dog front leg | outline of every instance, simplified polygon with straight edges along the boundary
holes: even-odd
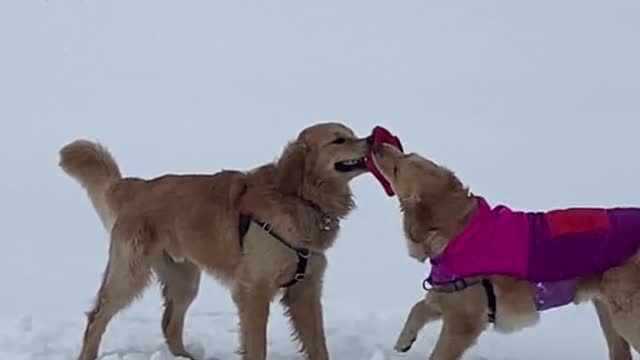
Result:
[[[288,289],[281,302],[285,310],[285,314],[289,318],[295,338],[301,342],[301,350],[309,360],[325,360],[329,359],[324,330],[323,311],[321,302],[322,284],[322,278],[326,263],[326,259],[316,271],[316,272],[306,279],[294,285]]]
[[[409,351],[416,340],[419,332],[427,323],[440,319],[442,315],[431,302],[432,299],[429,292],[424,299],[417,302],[412,308],[405,322],[403,329],[396,342],[394,349],[399,352],[405,352]]]
[[[487,326],[481,319],[475,319],[470,317],[460,318],[450,318],[444,317],[443,326],[435,347],[429,358],[431,360],[456,360],[461,359],[463,355],[470,347],[474,345],[480,335]]]
[[[272,295],[267,286],[237,286],[234,290],[232,296],[238,310],[240,325],[240,348],[238,352],[243,360],[265,360],[267,351],[267,326],[269,311],[270,300]]]

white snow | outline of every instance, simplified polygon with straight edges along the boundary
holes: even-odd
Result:
[[[399,134],[407,151],[417,151],[454,169],[471,188],[491,200],[524,209],[543,209],[573,205],[640,205],[638,148],[640,108],[640,49],[635,45],[640,27],[640,3],[632,0],[502,1],[337,1],[168,1],[2,0],[0,6],[0,252],[0,360],[71,360],[78,354],[87,310],[91,305],[106,261],[107,237],[82,189],[57,168],[57,150],[78,136],[101,140],[112,150],[126,175],[148,177],[170,172],[184,173],[249,168],[274,159],[287,141],[308,124],[329,119],[340,119],[362,135],[380,123]],[[372,177],[366,175],[352,182],[358,208],[345,222],[339,241],[331,251],[324,295],[326,332],[332,358],[342,360],[425,359],[436,340],[439,324],[429,325],[407,355],[391,351],[410,306],[422,296],[420,284],[428,269],[407,257],[395,198],[387,198]],[[607,352],[593,309],[587,305],[548,311],[536,327],[508,336],[487,332],[465,359],[605,359]],[[237,346],[237,318],[228,293],[210,278],[204,276],[200,295],[189,312],[184,336],[189,348],[204,359],[234,359]],[[102,340],[101,359],[122,360],[172,359],[163,343],[160,327],[161,306],[158,290],[152,286],[143,298],[114,319]],[[279,307],[274,305],[269,327],[269,359],[296,359],[296,350]]]

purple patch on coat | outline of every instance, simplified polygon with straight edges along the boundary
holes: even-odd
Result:
[[[526,279],[536,282],[563,281],[583,276],[600,274],[612,267],[620,265],[640,248],[640,209],[616,208],[606,210],[610,225],[607,231],[587,231],[551,237],[548,223],[543,212],[528,217],[531,228],[529,263]]]

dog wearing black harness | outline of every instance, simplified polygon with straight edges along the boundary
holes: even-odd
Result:
[[[60,167],[83,186],[110,236],[109,259],[94,308],[89,312],[79,360],[96,360],[102,337],[111,319],[140,295],[154,272],[161,283],[165,307],[162,320],[162,328],[170,353],[195,360],[183,344],[183,329],[187,310],[197,295],[201,272],[206,272],[228,287],[238,311],[240,355],[243,360],[263,360],[267,358],[267,326],[271,301],[278,297],[291,324],[292,332],[306,358],[317,360],[328,360],[321,299],[324,273],[328,262],[324,253],[337,239],[340,223],[355,207],[350,186],[350,180],[367,172],[365,159],[370,149],[368,138],[358,138],[347,126],[337,123],[321,123],[306,128],[287,146],[276,161],[248,171],[225,170],[212,174],[165,175],[152,179],[124,178],[110,153],[99,144],[84,140],[73,141],[60,151]]]

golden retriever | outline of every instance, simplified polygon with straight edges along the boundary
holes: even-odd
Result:
[[[281,302],[290,321],[294,335],[307,359],[329,359],[325,338],[321,300],[322,280],[327,264],[324,253],[337,237],[341,220],[355,207],[349,181],[365,172],[364,159],[369,149],[367,138],[357,138],[352,130],[340,123],[321,123],[306,128],[285,149],[277,161],[246,172],[227,170],[208,175],[167,175],[148,180],[122,177],[119,167],[106,148],[99,144],[83,140],[74,141],[60,149],[60,167],[85,189],[106,230],[110,233],[109,258],[94,308],[89,313],[79,360],[96,360],[103,334],[112,317],[139,296],[155,273],[162,287],[165,307],[162,319],[162,328],[168,348],[175,355],[194,359],[183,344],[183,328],[186,312],[197,294],[202,269],[229,287],[239,315],[240,345],[238,352],[245,359],[266,359],[266,333],[270,302],[283,290]]]
[[[535,290],[529,283],[511,275],[490,275],[466,278],[452,286],[441,286],[428,289],[425,298],[413,305],[395,345],[396,351],[405,352],[410,349],[420,330],[426,323],[438,320],[443,320],[442,330],[429,359],[458,359],[474,344],[481,333],[493,323],[497,331],[508,333],[533,325],[538,321],[540,308],[536,307]],[[451,171],[415,153],[405,154],[393,147],[383,144],[375,144],[372,149],[373,161],[396,193],[403,213],[404,230],[410,256],[420,261],[436,258],[443,253],[451,239],[461,232],[479,206],[477,200]],[[571,298],[566,303],[578,303],[590,300],[594,303],[608,346],[611,360],[631,360],[630,344],[636,351],[640,351],[640,270],[636,257],[633,253],[620,264],[609,268],[601,274],[592,274],[576,279]]]

